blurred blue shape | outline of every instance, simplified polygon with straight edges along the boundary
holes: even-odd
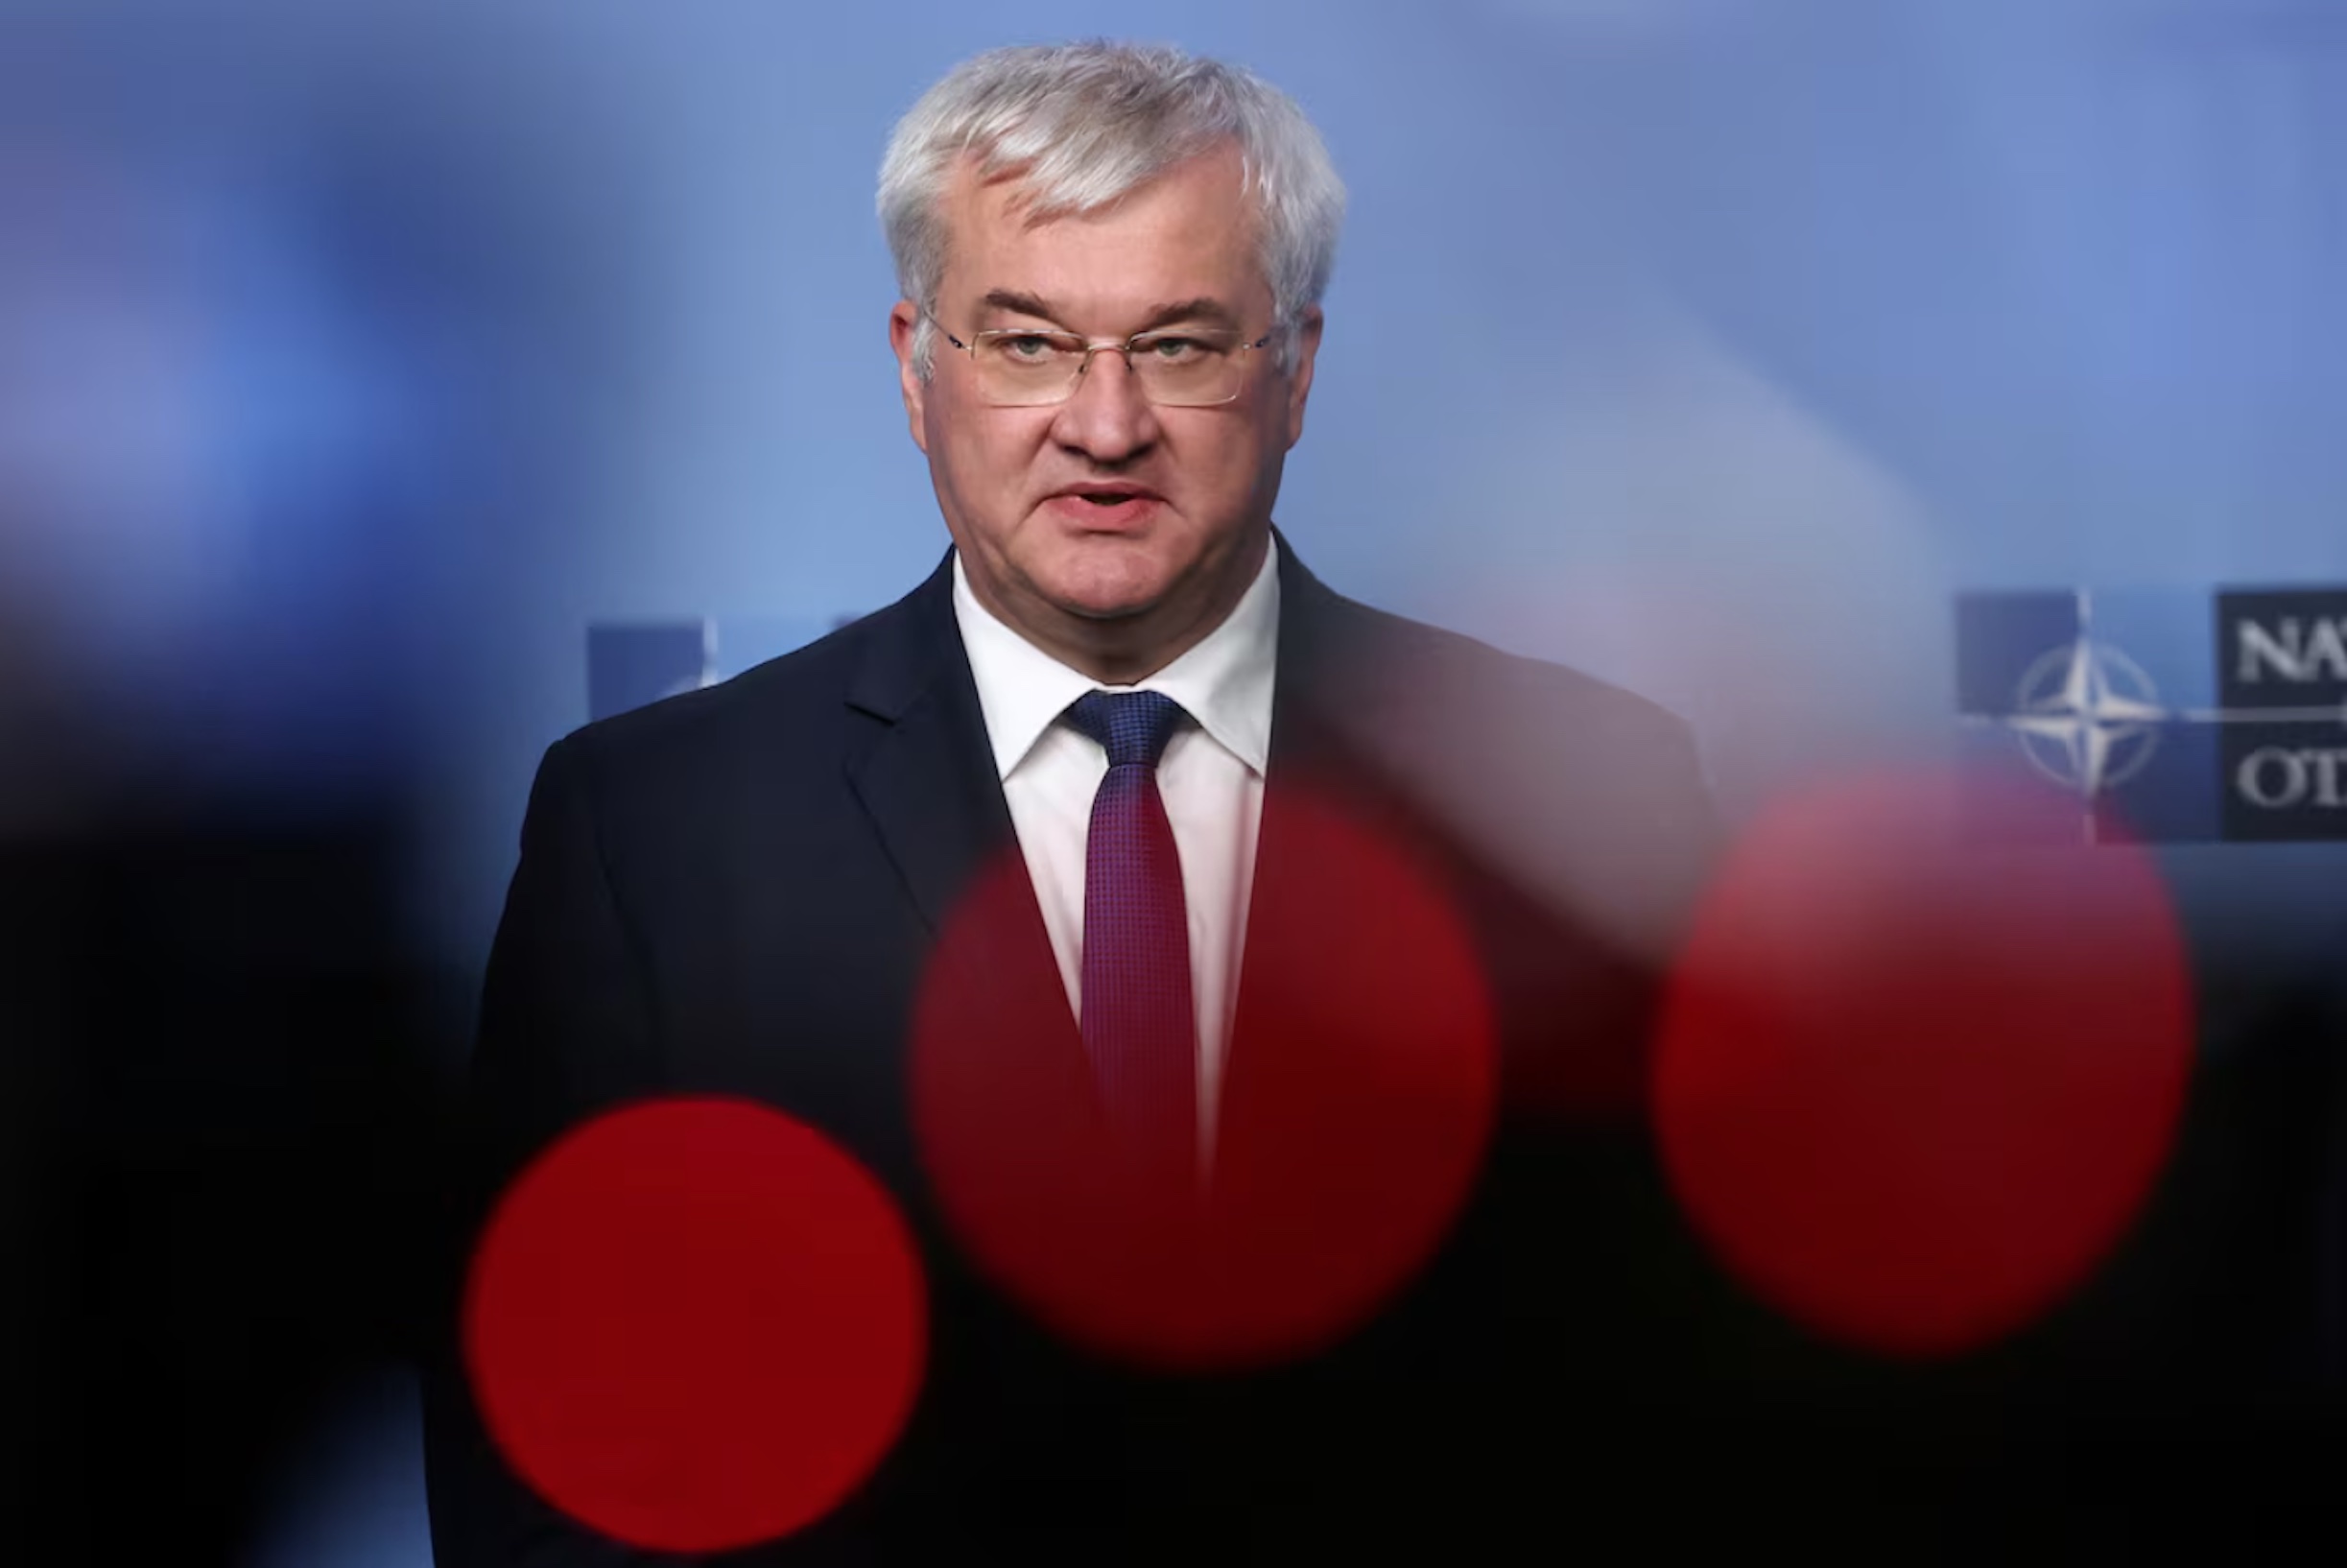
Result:
[[[851,615],[836,614],[827,623],[801,616],[770,615],[725,616],[715,622],[713,665],[718,679],[727,679],[770,659],[791,653],[854,619]]]
[[[592,625],[587,631],[588,718],[600,719],[727,679],[765,661],[794,651],[850,619],[836,615],[828,625],[803,617],[749,615],[724,618],[618,625]]]
[[[715,682],[712,625],[706,619],[673,623],[590,627],[587,635],[588,700],[590,719],[601,719]]]

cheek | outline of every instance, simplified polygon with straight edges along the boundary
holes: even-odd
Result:
[[[978,511],[980,521],[997,523],[1010,520],[1005,515],[1029,490],[1034,443],[1030,433],[1009,422],[961,415],[943,420],[934,434],[937,439],[936,449],[947,453],[953,488],[965,506]]]
[[[1226,508],[1241,503],[1254,493],[1261,483],[1268,464],[1274,464],[1278,447],[1269,440],[1270,432],[1258,413],[1197,428],[1190,440],[1175,445],[1174,470],[1192,500]]]
[[[1268,407],[1250,422],[1241,438],[1232,444],[1229,484],[1252,500],[1260,500],[1265,487],[1276,484],[1285,448],[1285,410]]]
[[[1008,410],[988,409],[972,425],[1003,472],[1025,475],[1033,464],[1039,452],[1049,444],[1053,417],[1050,410],[1016,409]]]
[[[1298,411],[1287,387],[1283,384],[1275,394],[1268,397],[1257,429],[1258,440],[1263,443],[1265,461],[1274,463],[1282,459],[1292,443]]]

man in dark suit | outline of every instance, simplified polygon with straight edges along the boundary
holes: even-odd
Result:
[[[1286,453],[1301,436],[1343,195],[1317,136],[1289,99],[1246,73],[1167,50],[1088,45],[984,55],[950,73],[900,124],[882,173],[881,207],[904,293],[889,321],[906,407],[955,547],[931,579],[894,606],[733,681],[587,727],[551,749],[536,780],[486,993],[476,1078],[486,1195],[563,1131],[605,1109],[655,1095],[720,1092],[767,1102],[821,1129],[886,1181],[921,1238],[933,1299],[930,1372],[905,1436],[865,1487],[770,1560],[1107,1562],[1312,1555],[1419,1527],[1458,1547],[1550,1501],[1510,1466],[1550,1462],[1565,1431],[1603,1425],[1548,1402],[1560,1388],[1637,1385],[1671,1353],[1637,1349],[1652,1298],[1699,1273],[1639,1142],[1640,1049],[1657,973],[1710,847],[1711,819],[1686,727],[1624,691],[1347,602],[1313,578],[1270,520]],[[1321,1320],[1226,1356],[1072,1309],[970,1225],[970,1152],[937,1129],[978,1098],[1017,1120],[1018,1052],[1074,1074],[1130,1193],[1314,1190],[1283,1246],[1307,1252],[1333,1195],[1319,1089],[1376,1135],[1343,1177],[1378,1206],[1354,1232],[1417,1227]],[[507,1472],[449,1379],[433,1437],[435,1534],[442,1565],[645,1560],[562,1518]],[[1428,1025],[1490,1047],[1491,1094],[1410,1150],[1417,1112],[1344,1049],[1429,994],[1468,999]],[[953,999],[967,1076],[915,1061],[915,1017],[953,933],[973,989]],[[1393,933],[1458,930],[1473,962],[1466,992],[1411,991],[1419,947],[1378,945]],[[1363,889],[1402,886],[1340,863],[1349,842],[1419,879],[1434,914],[1412,927]],[[1538,1414],[1545,1434],[1503,1438],[1507,1412]],[[1387,1179],[1421,1154],[1428,1194]]]

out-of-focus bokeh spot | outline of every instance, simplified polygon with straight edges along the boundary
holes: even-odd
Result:
[[[1658,1039],[1653,1107],[1663,1156],[1679,1198],[1723,1265],[1757,1295],[1817,1332],[1857,1347],[1909,1357],[1950,1354],[1983,1345],[2030,1322],[2088,1277],[2135,1217],[2168,1154],[2190,1080],[2193,1014],[2188,960],[2165,884],[2149,855],[2132,844],[1990,852],[1957,832],[1957,796],[1971,827],[1991,793],[2019,843],[2047,842],[2033,818],[2074,815],[2074,803],[2027,785],[1918,772],[1869,774],[1788,796],[1750,824],[1706,895],[1673,980]]]
[[[785,1535],[827,1513],[868,1475],[895,1442],[920,1384],[926,1353],[925,1285],[908,1230],[885,1190],[853,1158],[803,1124],[745,1101],[684,1099],[640,1105],[604,1117],[563,1139],[524,1173],[505,1195],[482,1240],[467,1286],[465,1361],[487,1426],[510,1464],[552,1504],[606,1534],[640,1547],[686,1553],[726,1550]]]
[[[1277,1363],[1323,1348],[1359,1326],[1408,1282],[1444,1237],[1477,1175],[1493,1122],[1497,1079],[1491,1005],[1474,955],[1451,905],[1411,857],[1346,810],[1305,793],[1268,796],[1240,997],[1204,1196],[1150,1191],[1123,1174],[1096,1102],[1091,1073],[1017,855],[982,876],[938,942],[919,1001],[911,1071],[915,1129],[942,1208],[961,1241],[997,1283],[1066,1338],[1117,1359],[1174,1370],[1233,1369]]]

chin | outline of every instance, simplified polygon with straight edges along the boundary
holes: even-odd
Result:
[[[1135,618],[1150,611],[1163,601],[1160,593],[1141,592],[1118,594],[1072,592],[1053,596],[1054,603],[1066,613],[1081,619],[1105,622]]]
[[[1117,620],[1144,614],[1162,603],[1175,576],[1157,562],[1126,555],[1124,558],[1059,562],[1060,569],[1043,576],[1038,585],[1045,590],[1044,596],[1065,612],[1089,620]]]

